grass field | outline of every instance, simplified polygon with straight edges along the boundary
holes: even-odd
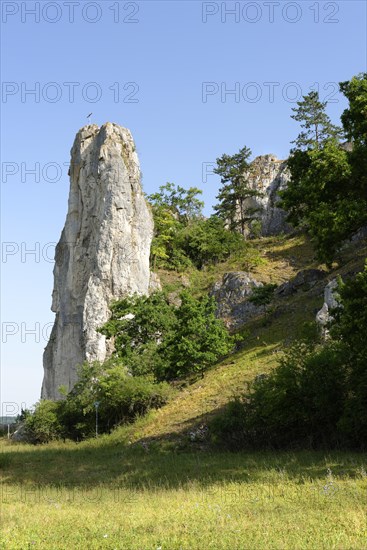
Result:
[[[291,340],[300,336],[304,321],[314,320],[315,312],[322,304],[322,290],[326,282],[322,281],[309,292],[304,292],[276,301],[269,317],[256,319],[247,326],[243,348],[207,372],[205,377],[183,387],[167,405],[128,426],[120,427],[111,434],[80,443],[60,442],[37,447],[0,441],[1,517],[0,549],[44,548],[53,550],[72,549],[164,550],[195,549],[261,550],[266,549],[367,549],[367,455],[361,453],[308,451],[227,453],[215,449],[209,439],[192,441],[191,434],[214,415],[257,374],[268,371],[276,365],[278,355]],[[316,267],[311,248],[302,236],[262,240],[262,253],[265,261],[257,268],[257,279],[279,283],[292,276],[300,269]],[[366,246],[346,253],[343,265],[330,271],[328,278],[361,268],[367,252]],[[201,291],[219,275],[214,273],[195,273],[195,286]],[[179,289],[180,278],[171,273],[161,274],[165,284]],[[241,269],[241,265],[222,265],[220,270]]]
[[[130,448],[104,437],[99,440],[77,444],[53,444],[41,447],[3,445],[1,456],[2,493],[1,498],[1,547],[8,549],[42,548],[61,549],[81,548],[132,549],[226,549],[367,548],[367,456],[348,453],[285,452],[269,453],[161,452],[156,449]]]

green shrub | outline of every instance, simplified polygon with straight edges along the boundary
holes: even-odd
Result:
[[[259,287],[254,288],[250,297],[248,300],[257,306],[264,306],[269,304],[272,300],[274,293],[275,289],[277,288],[277,284],[266,284]]]
[[[346,379],[343,358],[338,345],[332,344],[316,351],[302,342],[294,346],[281,361],[279,366],[270,374],[261,376],[254,380],[248,391],[235,401],[226,411],[224,424],[218,421],[213,425],[217,441],[224,441],[232,447],[266,447],[277,448],[298,446],[307,447],[322,447],[339,444],[340,440],[337,425],[343,411],[343,405],[346,395]],[[232,419],[233,414],[236,418]]]
[[[162,291],[147,297],[134,296],[117,302],[111,307],[112,313],[111,319],[99,330],[109,338],[114,337],[115,355],[121,359],[131,374],[138,375],[153,375],[159,381],[181,378],[196,372],[202,372],[221,357],[226,355],[234,348],[235,339],[230,336],[222,321],[216,318],[215,312],[216,308],[213,298],[206,296],[196,299],[189,290],[183,290],[180,295],[181,304],[177,307],[169,303]]]
[[[47,443],[52,440],[60,438],[62,434],[62,427],[59,416],[60,403],[47,400],[41,400],[36,404],[34,412],[26,416],[25,421],[25,427],[31,439],[36,443]]]
[[[241,234],[227,229],[223,220],[215,216],[213,216],[208,219],[200,219],[184,228],[177,236],[177,246],[182,249],[185,254],[197,269],[201,269],[207,265],[216,264],[225,260],[233,255],[239,255],[244,253],[248,246]]]
[[[132,421],[137,417],[146,413],[153,408],[158,408],[168,401],[172,391],[167,382],[155,383],[150,376],[131,376],[123,365],[115,360],[111,360],[104,363],[95,362],[91,365],[86,364],[80,369],[79,380],[67,397],[60,405],[60,420],[63,426],[65,435],[74,439],[82,439],[95,434],[96,416],[96,402],[98,402],[99,429],[101,433],[111,431],[115,426]]]
[[[305,327],[306,340],[294,345],[284,356],[277,367],[269,375],[256,378],[246,393],[238,397],[213,424],[214,439],[232,447],[283,447],[299,445],[305,447],[347,446],[365,449],[367,440],[367,348],[365,342],[367,331],[367,264],[365,270],[346,283],[338,286],[342,306],[333,311],[334,321],[331,325],[332,340],[320,346],[314,330],[310,325]]]
[[[186,289],[180,295],[182,303],[175,311],[176,322],[172,331],[161,345],[159,349],[159,354],[162,360],[160,367],[161,371],[156,373],[158,378],[170,380],[176,378],[182,378],[199,371],[203,377],[203,371],[220,359],[219,358],[227,355],[233,349],[236,339],[231,336],[221,320],[215,317],[216,306],[213,298],[208,296],[197,299]]]

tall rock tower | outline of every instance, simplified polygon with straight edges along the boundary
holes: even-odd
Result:
[[[54,326],[43,356],[44,375],[41,398],[60,399],[59,386],[65,386],[70,391],[77,379],[77,368],[83,361],[104,360],[111,351],[105,337],[95,330],[108,320],[111,301],[133,293],[148,294],[150,281],[149,258],[153,229],[152,215],[146,202],[141,187],[139,162],[132,136],[129,130],[112,123],[106,123],[100,128],[96,125],[88,125],[77,133],[71,152],[70,177],[70,189],[66,222],[56,249],[54,273],[54,286],[51,309],[56,315]]]

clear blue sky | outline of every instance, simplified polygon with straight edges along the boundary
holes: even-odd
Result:
[[[285,159],[298,130],[297,124],[289,118],[295,101],[318,85],[321,99],[330,99],[329,112],[335,122],[346,105],[335,84],[366,70],[366,3],[362,1],[320,2],[291,2],[109,1],[90,2],[81,0],[73,2],[2,2],[2,234],[2,331],[1,392],[3,401],[31,406],[39,397],[42,378],[42,353],[46,344],[47,324],[54,320],[50,308],[53,279],[52,244],[58,240],[65,220],[68,192],[67,162],[75,134],[87,121],[87,115],[93,111],[92,122],[100,124],[110,121],[129,127],[135,138],[142,168],[144,190],[150,193],[169,180],[183,186],[197,186],[203,189],[207,213],[215,199],[219,184],[217,176],[202,177],[203,163],[211,163],[223,153],[233,153],[246,144],[255,155],[271,153]],[[40,182],[28,171],[36,166]],[[36,255],[25,254],[30,249],[36,249]],[[8,405],[2,413],[12,413]],[[26,334],[33,329],[37,334]]]

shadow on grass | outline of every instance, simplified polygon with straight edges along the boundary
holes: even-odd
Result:
[[[169,438],[160,437],[144,439],[133,445],[128,445],[114,440],[112,436],[105,436],[97,440],[76,443],[54,444],[34,447],[26,445],[3,446],[0,456],[4,459],[0,463],[0,478],[5,485],[66,487],[80,489],[91,489],[101,485],[135,490],[152,489],[162,490],[184,488],[194,483],[203,488],[217,484],[223,484],[231,482],[252,483],[277,479],[279,483],[283,478],[301,483],[306,479],[326,479],[329,468],[335,476],[358,476],[362,466],[366,468],[367,454],[336,451],[244,451],[236,453],[200,450],[200,443],[197,444],[197,450],[180,450],[176,447],[169,445]],[[196,426],[208,420],[208,414],[194,419],[191,423]],[[189,422],[183,428],[182,433],[191,427]]]

